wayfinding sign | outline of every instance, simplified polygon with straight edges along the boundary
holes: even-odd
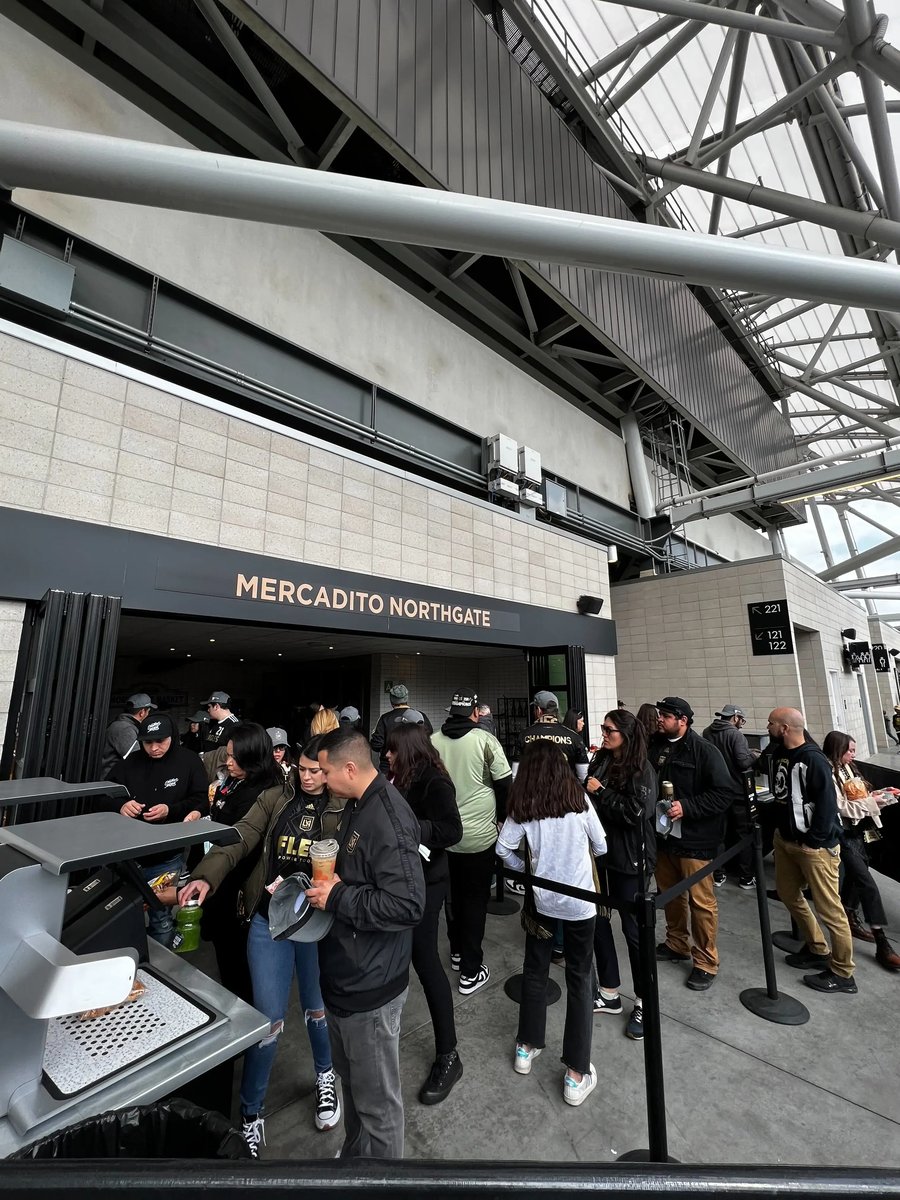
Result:
[[[890,673],[890,660],[886,646],[883,644],[872,644],[871,649],[874,668],[877,673]]]
[[[754,656],[793,654],[794,650],[791,623],[786,599],[751,602],[747,606],[752,652]]]

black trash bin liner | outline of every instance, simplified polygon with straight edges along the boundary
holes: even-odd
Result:
[[[221,1114],[208,1111],[180,1098],[172,1098],[155,1104],[103,1113],[40,1139],[11,1155],[11,1159],[84,1159],[107,1158],[221,1159],[232,1160],[253,1158],[240,1132]]]

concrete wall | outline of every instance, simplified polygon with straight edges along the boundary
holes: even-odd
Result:
[[[11,697],[25,613],[25,604],[17,601],[0,600],[0,747],[5,737]]]
[[[305,231],[19,190],[14,193],[15,203],[312,352],[376,382],[424,408],[444,414],[455,423],[483,435],[502,432],[540,451],[545,468],[628,508],[630,485],[622,440],[320,234]],[[0,42],[4,47],[4,70],[0,77],[0,117],[179,146],[188,145],[181,137],[8,20],[0,17]],[[687,532],[702,545],[729,558],[763,554],[758,535],[731,517],[696,523]]]
[[[0,438],[6,450],[0,469],[0,505],[159,534],[204,544],[243,549],[572,612],[589,579],[592,593],[609,598],[607,561],[604,549],[490,505],[462,499],[403,474],[234,414],[216,401],[163,384],[151,386],[112,364],[99,366],[0,333]],[[488,693],[507,686],[498,666],[492,675],[464,676]],[[441,673],[437,696],[458,685],[442,673],[456,667],[437,660]],[[615,678],[612,660],[601,659],[594,667],[596,677]]]
[[[843,728],[857,739],[862,753],[867,746],[857,676],[844,670],[840,629],[853,625],[866,627],[858,606],[816,579],[814,575],[781,558],[773,557],[613,586],[611,604],[619,641],[617,668],[620,693],[631,707],[674,693],[685,697],[695,708],[697,728],[703,728],[723,704],[730,702],[743,706],[748,718],[747,731],[764,732],[768,711],[779,705],[800,706],[817,741],[831,728]],[[786,598],[795,628],[795,655],[753,657],[746,604]],[[830,699],[829,672],[836,683],[837,712]]]

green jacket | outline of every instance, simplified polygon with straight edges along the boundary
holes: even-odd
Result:
[[[210,884],[210,895],[214,894],[229,873],[244,859],[261,847],[260,852],[243,886],[238,903],[239,911],[248,921],[258,907],[266,885],[271,837],[281,815],[299,793],[293,773],[281,786],[274,786],[263,792],[248,813],[234,826],[241,840],[229,846],[215,847],[206,854],[191,875],[191,880],[202,880]],[[311,832],[311,840],[335,837],[346,800],[331,797],[326,789],[320,796],[306,797],[307,808],[316,813],[316,827]]]

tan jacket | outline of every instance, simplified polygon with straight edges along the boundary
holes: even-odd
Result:
[[[191,880],[203,880],[210,884],[210,895],[214,894],[231,870],[261,846],[261,851],[243,886],[239,909],[248,920],[258,907],[266,884],[271,837],[281,815],[299,792],[293,772],[283,785],[270,788],[263,792],[244,818],[233,826],[242,840],[229,846],[215,847],[203,858],[191,875]],[[321,824],[315,839],[335,837],[346,800],[332,797],[325,791],[325,810],[318,810],[322,797],[308,797],[309,802],[315,801]]]

